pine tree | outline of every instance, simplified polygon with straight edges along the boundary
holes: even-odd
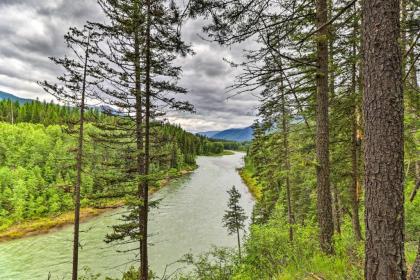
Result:
[[[182,41],[178,27],[181,22],[180,11],[174,3],[165,1],[128,1],[100,0],[99,4],[109,20],[109,24],[95,23],[90,24],[102,34],[103,40],[99,46],[101,59],[99,64],[103,78],[106,82],[98,86],[100,93],[97,97],[113,109],[108,112],[116,117],[115,122],[102,125],[105,139],[112,135],[112,147],[126,151],[121,160],[122,169],[119,184],[131,189],[129,202],[130,214],[126,215],[124,224],[114,226],[114,233],[107,235],[107,242],[123,242],[126,238],[138,243],[139,269],[139,279],[148,280],[148,214],[150,207],[156,206],[155,202],[149,201],[148,192],[150,187],[156,185],[159,180],[159,173],[152,170],[150,166],[164,156],[154,154],[162,144],[159,138],[158,127],[162,127],[162,122],[158,120],[168,108],[177,110],[192,111],[190,103],[176,100],[172,95],[186,93],[185,89],[177,85],[181,72],[181,68],[172,64],[176,58],[191,53],[190,47]]]
[[[240,206],[239,201],[242,195],[238,191],[234,185],[228,192],[229,195],[228,210],[226,210],[223,219],[224,226],[226,227],[230,235],[237,234],[237,242],[238,246],[239,258],[241,258],[241,244],[240,231],[245,228],[245,222],[247,218],[245,214],[244,209]]]
[[[363,18],[362,27],[363,42],[364,84],[364,95],[363,112],[365,123],[365,148],[364,152],[365,164],[365,180],[366,196],[365,201],[366,217],[365,276],[367,280],[388,279],[402,280],[407,278],[406,271],[404,249],[404,197],[403,180],[404,176],[403,167],[403,93],[401,52],[399,44],[400,30],[400,2],[395,0],[365,0],[362,7]]]
[[[93,86],[97,83],[94,73],[97,71],[89,65],[90,54],[93,53],[91,40],[95,36],[90,29],[85,27],[84,31],[74,28],[70,28],[70,30],[65,36],[65,40],[69,49],[73,50],[73,57],[55,58],[50,58],[54,63],[61,66],[66,70],[65,74],[57,78],[62,85],[52,84],[46,81],[39,83],[47,92],[55,96],[67,106],[71,105],[76,106],[80,111],[77,122],[79,126],[77,151],[76,160],[76,172],[77,176],[74,188],[74,229],[73,252],[73,261],[72,280],[78,280],[78,274],[79,236],[80,212],[80,204],[83,164],[84,158],[83,154],[85,130],[84,132],[86,106],[87,88]]]

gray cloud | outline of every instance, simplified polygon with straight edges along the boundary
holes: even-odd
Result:
[[[86,20],[95,21],[104,20],[96,1],[90,0],[0,0],[0,13],[2,17],[0,23],[0,90],[28,98],[38,98],[51,101],[52,96],[47,95],[35,82],[41,80],[53,80],[60,70],[49,61],[48,57],[65,55],[66,50],[64,44],[63,37],[70,26],[82,26]],[[188,89],[189,94],[181,97],[195,105],[197,113],[192,115],[178,112],[169,112],[167,118],[171,121],[180,124],[189,131],[213,130],[237,127],[244,127],[250,125],[255,117],[255,109],[258,103],[257,98],[250,95],[240,95],[230,99],[225,89],[234,82],[234,76],[238,70],[231,68],[222,58],[240,62],[242,49],[251,45],[248,43],[228,49],[202,39],[201,27],[205,22],[201,19],[187,21],[183,29],[183,38],[191,44],[197,55],[177,60],[177,63],[183,67],[183,76],[180,84]]]

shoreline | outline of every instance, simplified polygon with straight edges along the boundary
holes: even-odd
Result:
[[[240,168],[237,168],[237,172],[238,172],[243,182],[247,187],[252,196],[257,200],[257,201],[261,199],[262,193],[261,188],[255,178],[253,178],[251,174],[247,171],[245,166],[244,166]]]
[[[74,210],[70,210],[63,213],[53,216],[38,218],[37,219],[24,221],[20,223],[12,225],[8,228],[0,232],[0,243],[37,235],[46,234],[54,230],[57,230],[69,225],[74,224]],[[90,206],[81,208],[80,211],[80,219],[81,223],[86,222],[105,213],[117,208],[124,206],[124,201],[121,199],[116,199],[107,202],[99,207]],[[160,186],[157,188],[153,188],[149,190],[149,194],[153,194],[170,184],[173,180],[192,173],[199,166],[190,166],[192,167],[177,171],[176,174],[168,175],[160,181]]]

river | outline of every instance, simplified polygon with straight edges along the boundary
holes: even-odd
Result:
[[[178,260],[187,253],[198,254],[209,250],[213,245],[235,247],[237,242],[235,236],[229,236],[226,229],[221,225],[228,198],[226,191],[233,185],[237,187],[242,195],[240,202],[249,218],[254,202],[252,197],[235,169],[243,165],[243,153],[237,153],[233,155],[218,157],[198,157],[197,162],[199,166],[195,172],[174,181],[151,197],[161,200],[159,208],[151,210],[150,219],[150,236],[149,262],[151,269],[159,275],[163,274],[164,269],[168,265],[168,271],[174,271],[179,265],[170,265]],[[47,280],[49,272],[52,279],[70,279],[72,246],[72,227],[68,226],[46,234],[0,243],[0,280]],[[121,276],[122,272],[132,265],[133,253],[123,253],[115,251],[130,249],[135,245],[127,245],[123,248],[109,245],[103,242],[104,236],[111,231],[110,226],[117,223],[125,209],[121,208],[106,213],[81,224],[81,236],[80,267],[89,267],[93,273],[101,273],[101,280],[106,276],[117,277]]]

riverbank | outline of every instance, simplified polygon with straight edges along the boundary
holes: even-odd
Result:
[[[234,155],[234,154],[239,151],[225,150],[221,153],[212,153],[204,155],[203,156],[215,157],[219,157],[229,155]]]
[[[36,235],[44,234],[54,230],[60,229],[66,226],[74,223],[74,210],[70,210],[63,213],[53,216],[38,218],[37,219],[24,221],[18,224],[14,224],[0,232],[0,242],[8,241]],[[121,197],[116,199],[109,199],[102,201],[98,204],[85,207],[80,208],[80,218],[81,222],[85,222],[106,212],[124,205],[124,201]],[[158,187],[152,188],[150,189],[149,194],[153,194],[162,188],[168,185],[173,180],[191,173],[198,167],[196,166],[190,166],[184,169],[169,172],[164,179],[160,180]]]
[[[260,199],[262,195],[262,187],[252,175],[252,171],[251,173],[245,166],[237,170],[242,180],[252,195],[256,200],[260,200]]]

